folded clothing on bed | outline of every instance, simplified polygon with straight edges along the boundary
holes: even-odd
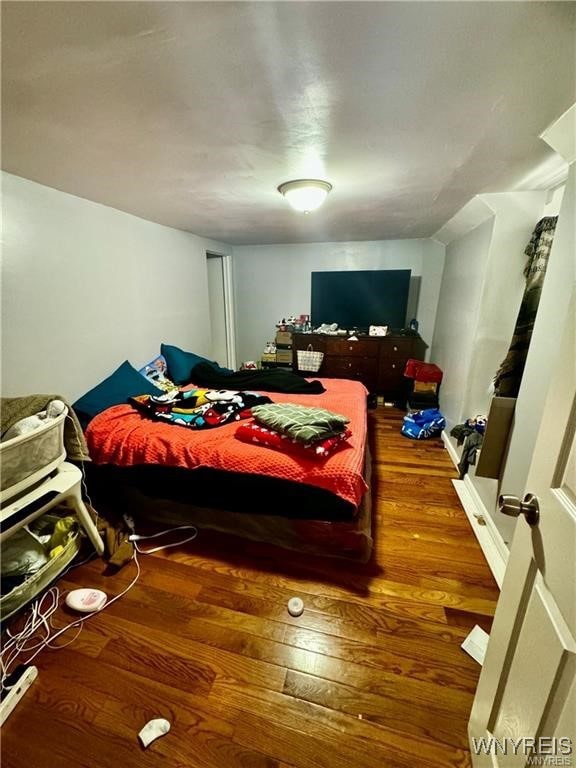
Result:
[[[311,407],[290,403],[273,403],[269,405],[258,405],[252,408],[252,414],[257,423],[285,435],[299,443],[307,445],[344,433],[349,421],[348,417],[317,407]]]
[[[195,429],[208,429],[251,416],[251,407],[272,402],[267,396],[252,392],[225,390],[193,389],[186,391],[173,391],[158,395],[140,395],[129,399],[130,403],[146,416],[172,424]]]
[[[283,434],[252,421],[240,425],[236,431],[235,437],[244,442],[260,445],[278,450],[294,456],[306,459],[326,459],[338,449],[346,445],[346,441],[352,434],[349,428],[337,435],[316,441],[309,445],[300,443]]]

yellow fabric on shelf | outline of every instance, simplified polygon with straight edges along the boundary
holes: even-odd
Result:
[[[57,521],[48,545],[50,559],[56,557],[63,549],[76,529],[77,523],[75,516],[67,516]]]

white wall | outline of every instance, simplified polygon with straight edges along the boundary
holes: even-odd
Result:
[[[540,191],[490,194],[477,196],[490,216],[478,214],[484,221],[475,229],[453,239],[446,246],[446,261],[432,351],[434,359],[444,370],[441,398],[441,405],[450,426],[479,413],[488,413],[491,397],[490,389],[494,375],[507,352],[514,328],[525,285],[523,272],[526,261],[524,251],[534,227],[543,214],[547,193]]]
[[[37,392],[58,393],[73,401],[117,367],[127,357],[137,368],[158,353],[161,341],[211,356],[211,339],[205,252],[230,253],[230,247],[176,230],[4,173],[2,179],[4,233],[2,303],[2,393],[8,397]]]
[[[558,330],[565,326],[571,293],[576,279],[576,228],[575,223],[576,201],[576,164],[572,164],[561,202],[560,211],[541,295],[521,385],[517,400],[508,457],[502,480],[502,492],[521,496],[530,491],[527,482],[531,460],[539,430],[547,392],[555,372],[551,362],[557,357],[561,339]],[[575,349],[563,351],[575,359]],[[554,209],[550,206],[546,211],[546,215],[555,215]]]
[[[277,322],[283,317],[310,312],[311,271],[350,270],[411,269],[413,277],[421,278],[417,306],[412,308],[419,322],[419,330],[425,341],[430,345],[434,326],[444,258],[444,247],[431,239],[335,243],[318,243],[295,245],[242,246],[234,248],[235,298],[237,323],[237,347],[239,360],[258,359],[267,340],[273,339]]]
[[[486,194],[479,196],[471,207],[473,213],[481,218],[491,211],[491,216],[475,229],[453,239],[447,245],[445,266],[436,325],[431,353],[444,372],[441,394],[441,408],[447,419],[448,428],[480,413],[488,413],[492,396],[491,385],[494,376],[509,347],[525,287],[524,269],[527,258],[524,251],[535,225],[543,215],[555,215],[550,206],[559,205],[561,193],[554,194],[547,208],[547,191]],[[521,436],[511,448],[501,484],[496,480],[476,476],[473,468],[469,471],[470,480],[489,514],[494,514],[498,494],[505,486],[520,485],[519,479],[527,473],[534,445],[533,420],[527,413],[525,393],[517,402],[516,419]],[[496,513],[493,518],[506,544],[511,542],[516,521]],[[538,374],[526,368],[522,388],[529,392],[533,389],[540,393],[541,383],[527,382],[528,377],[546,378],[542,369]],[[538,409],[537,400],[538,395],[534,394],[528,407]],[[464,210],[459,217],[469,225],[469,218]],[[458,232],[454,221],[448,232]],[[483,212],[478,202],[485,204]]]
[[[525,287],[524,269],[527,259],[525,248],[529,241],[535,225],[543,215],[547,195],[546,191],[485,194],[481,197],[494,212],[494,225],[482,289],[481,306],[473,344],[474,348],[464,402],[463,414],[488,413],[491,397],[489,390],[498,367],[507,354]]]
[[[463,410],[472,358],[474,353],[474,338],[480,310],[480,303],[494,221],[492,216],[469,232],[449,243],[446,248],[446,255],[431,353],[433,360],[444,372],[440,393],[441,409],[447,421],[448,431],[456,424],[475,413],[464,414]]]

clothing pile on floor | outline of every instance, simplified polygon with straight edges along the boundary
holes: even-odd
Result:
[[[458,446],[463,445],[461,458],[458,467],[461,480],[467,474],[470,465],[475,465],[478,452],[482,445],[487,422],[487,417],[484,415],[478,415],[469,419],[462,424],[454,426],[450,432],[450,435],[456,437]]]

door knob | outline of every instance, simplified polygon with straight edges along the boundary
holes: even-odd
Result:
[[[534,526],[538,524],[540,515],[538,498],[532,494],[528,493],[521,502],[518,497],[511,495],[500,495],[498,499],[498,508],[501,513],[511,516],[517,517],[522,513],[525,517],[527,522],[530,526]]]

